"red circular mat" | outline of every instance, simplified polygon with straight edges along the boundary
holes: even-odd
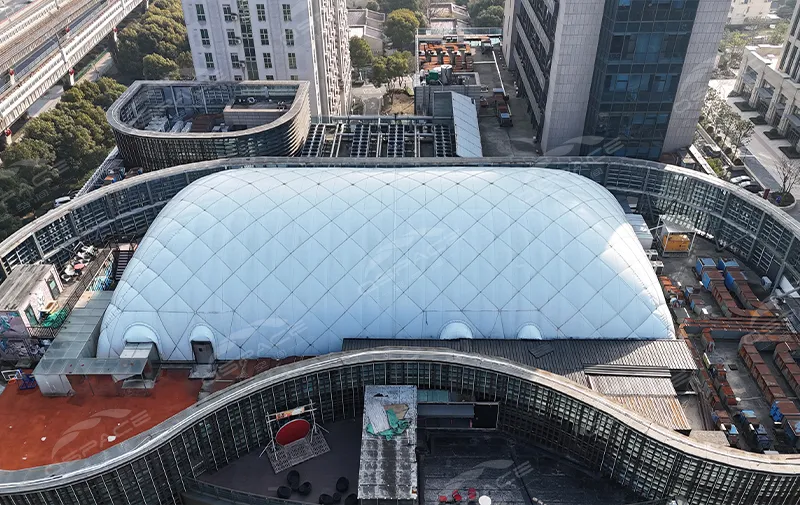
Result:
[[[276,441],[279,445],[284,446],[303,438],[309,433],[311,427],[309,421],[302,419],[295,419],[282,426],[278,431],[276,435]]]

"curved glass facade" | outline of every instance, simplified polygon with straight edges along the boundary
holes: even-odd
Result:
[[[409,384],[424,389],[450,390],[482,401],[499,402],[499,430],[559,454],[649,499],[682,496],[691,504],[788,504],[800,501],[800,463],[789,456],[767,456],[705,445],[654,424],[564,378],[499,359],[434,349],[383,348],[328,355],[277,368],[216,394],[154,428],[85,460],[15,472],[0,472],[0,504],[157,504],[178,503],[186,485],[205,472],[217,470],[250,452],[260,450],[268,441],[266,414],[313,402],[322,423],[354,418],[362,413],[364,386],[372,384]]]
[[[310,109],[307,82],[288,82],[274,81],[258,84],[247,81],[230,83],[216,82],[137,81],[108,109],[107,117],[116,138],[118,149],[127,167],[141,167],[147,171],[207,160],[248,156],[292,156],[298,153],[304,143],[310,124]],[[167,125],[205,126],[209,121],[218,120],[224,115],[225,120],[238,121],[252,127],[222,132],[168,131],[150,131],[146,129],[148,122],[169,121]],[[277,111],[274,104],[266,105],[272,109],[261,111],[248,111],[248,98],[254,105],[264,100],[275,102],[283,100],[290,104],[288,109]],[[243,116],[246,111],[251,117]]]

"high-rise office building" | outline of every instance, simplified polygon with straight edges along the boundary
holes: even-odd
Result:
[[[350,61],[349,57],[347,11],[345,0],[312,0],[308,1],[286,0],[271,2],[264,0],[231,0],[226,3],[207,0],[182,0],[196,76],[200,80],[232,81],[237,80],[306,80],[310,82],[310,102],[312,115],[342,115],[349,113],[350,99]]]
[[[503,48],[508,65],[518,72],[518,92],[528,102],[528,109],[544,151],[562,154],[607,154],[652,159],[690,144],[697,121],[730,5],[726,0],[507,0]]]

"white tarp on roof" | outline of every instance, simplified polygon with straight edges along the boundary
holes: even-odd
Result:
[[[118,285],[104,319],[97,355],[116,356],[124,348],[126,335],[154,334],[163,360],[192,360],[191,334],[211,330],[216,359],[313,355],[339,350],[343,338],[438,338],[450,322],[464,323],[476,338],[516,338],[520,329],[535,325],[542,338],[674,338],[672,321],[656,277],[616,199],[601,186],[576,174],[546,169],[452,169],[402,170],[261,168],[225,171],[200,179],[181,191],[163,210],[147,232]]]

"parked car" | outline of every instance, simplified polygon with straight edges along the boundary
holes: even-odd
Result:
[[[741,175],[743,176],[739,176],[731,178],[730,181],[732,184],[736,184],[738,185],[743,182],[748,182],[748,183],[752,181],[750,177],[746,175]]]
[[[752,193],[760,193],[763,189],[760,185],[751,182],[751,183],[746,186],[743,186],[743,190],[744,189]]]
[[[716,145],[706,144],[703,146],[703,150],[706,155],[710,157],[717,158],[721,157],[722,151]]]
[[[71,201],[72,197],[70,196],[63,196],[54,200],[54,207],[56,208]]]
[[[737,184],[740,187],[744,188],[750,185],[754,184],[754,182],[753,181],[748,179],[749,180],[742,181]]]

